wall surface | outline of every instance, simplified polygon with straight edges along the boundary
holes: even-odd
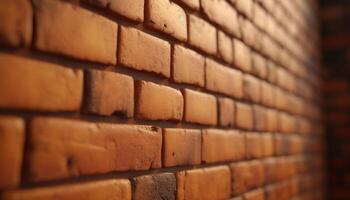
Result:
[[[149,0],[38,0],[0,0],[0,190],[2,199],[170,199],[236,199],[253,200],[324,199],[324,145],[320,106],[320,69],[317,3],[313,0]]]

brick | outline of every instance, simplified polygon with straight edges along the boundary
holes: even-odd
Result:
[[[209,0],[202,0],[201,2],[201,6],[204,12],[209,19],[213,22],[217,24],[224,29],[224,30],[232,35],[234,35],[238,36],[239,32],[238,19],[236,10],[232,8],[233,7],[229,5],[229,3],[224,0],[215,0],[217,1]]]
[[[264,107],[257,105],[253,105],[254,119],[254,127],[256,131],[265,131],[266,129],[266,111]]]
[[[242,17],[240,17],[239,20],[239,24],[242,30],[242,38],[244,42],[248,45],[257,49],[260,47],[260,41],[257,37],[258,35],[256,27],[248,20]]]
[[[93,123],[66,119],[52,118],[42,118],[38,117],[31,120],[30,129],[31,134],[28,140],[30,148],[27,152],[27,156],[29,160],[27,171],[29,181],[34,181],[51,180],[93,174],[100,174],[115,171],[138,170],[147,170],[151,168],[159,168],[161,165],[161,152],[162,136],[159,128],[148,126],[119,125],[104,123]]]
[[[184,102],[182,95],[180,91],[166,86],[160,85],[150,82],[140,80],[135,83],[136,87],[136,103],[135,114],[137,118],[151,120],[181,120],[183,116],[183,112]]]
[[[247,200],[265,200],[265,195],[264,190],[260,189],[252,191],[251,191],[245,194],[244,195],[244,199]]]
[[[274,139],[272,134],[270,133],[264,133],[266,134],[262,134],[261,137],[263,149],[263,154],[265,157],[272,156],[274,153]]]
[[[259,28],[264,29],[266,28],[267,14],[265,10],[257,3],[254,3],[253,8],[254,20],[253,20],[254,22]]]
[[[186,165],[195,165],[201,163],[201,131],[193,129],[183,129],[167,128],[163,130],[163,165],[166,167]]]
[[[215,129],[208,129],[203,131],[202,140],[202,160],[206,163],[210,163],[224,161],[235,161],[243,159],[245,155],[244,135],[239,133],[240,132],[232,130],[228,131]]]
[[[183,89],[183,93],[185,101],[184,114],[184,119],[185,121],[195,123],[209,125],[216,125],[217,123],[218,110],[217,105],[217,101],[215,97],[211,95],[191,90],[187,89]]]
[[[256,103],[260,102],[261,96],[261,88],[259,79],[256,78],[250,75],[247,74],[243,76],[243,90],[244,98],[247,100],[252,101]]]
[[[268,158],[264,160],[264,168],[265,180],[265,184],[269,184],[275,182],[276,180],[276,172],[277,162],[276,158]]]
[[[277,77],[276,73],[277,69],[276,71],[277,65],[275,63],[269,60],[267,60],[268,73],[268,77],[267,78],[269,82],[274,83],[276,82],[276,79]]]
[[[231,38],[223,32],[219,31],[218,32],[218,51],[219,57],[223,59],[224,61],[228,63],[232,63],[233,61],[233,46]]]
[[[276,110],[272,109],[266,109],[266,130],[272,132],[274,132],[278,130],[278,114]]]
[[[261,81],[261,103],[267,106],[272,107],[275,105],[275,86],[267,82],[263,81]]]
[[[205,65],[204,57],[194,51],[191,50],[183,47],[179,45],[175,45],[173,49],[173,77],[174,81],[180,83],[184,83],[196,85],[204,87],[204,83],[205,75],[204,76],[205,68],[204,69]]]
[[[148,0],[145,8],[147,13],[146,18],[146,22],[148,26],[152,28],[163,32],[181,41],[187,41],[187,22],[186,15],[184,11],[181,7],[174,3],[168,0]]]
[[[276,100],[275,101],[275,106],[277,109],[284,110],[289,107],[288,104],[287,97],[287,93],[283,90],[279,88],[276,88],[275,91]]]
[[[234,56],[234,62],[236,67],[244,71],[245,72],[250,72],[252,71],[251,52],[248,46],[247,46],[242,42],[236,39],[233,40]]]
[[[215,27],[214,27],[207,22],[193,15],[189,15],[188,19],[189,21],[189,33],[188,40],[189,44],[209,54],[214,55],[217,53],[217,35]]]
[[[59,65],[33,60],[28,58],[2,53],[0,55],[0,73],[2,78],[0,80],[0,108],[13,109],[34,110],[41,111],[74,111],[80,108],[83,86],[83,74],[81,70],[65,68]]]
[[[128,76],[116,73],[104,71],[93,70],[89,70],[86,75],[86,79],[89,83],[86,96],[86,108],[88,112],[96,114],[105,115],[120,114],[126,117],[133,117],[134,111],[134,83],[133,78]]]
[[[236,113],[235,117],[236,121],[235,123],[236,127],[243,129],[252,130],[254,125],[253,111],[252,106],[244,103],[238,102],[236,102]]]
[[[230,171],[228,166],[216,166],[218,167],[213,167],[201,169],[196,169],[179,172],[176,174],[177,184],[177,200],[194,199],[201,199],[205,200],[214,199],[226,199],[230,197],[230,190],[231,186],[230,179]]]
[[[300,136],[296,135],[297,136],[292,136],[288,138],[289,142],[289,154],[299,154],[303,153],[304,149],[304,142],[302,138]]]
[[[64,55],[72,58],[108,64],[116,64],[117,38],[118,26],[113,22],[105,18],[71,4],[65,3],[60,1],[40,0],[34,0],[35,16],[35,48],[47,52]]]
[[[295,118],[291,115],[285,113],[281,113],[280,116],[280,131],[284,133],[291,133],[295,132],[296,129],[295,124],[296,126]]]
[[[200,1],[198,0],[179,0],[189,7],[195,10],[199,10],[200,6]]]
[[[267,79],[268,72],[267,68],[267,64],[266,59],[259,54],[257,53],[253,53],[252,51],[252,73],[259,77],[263,79]]]
[[[276,155],[284,155],[288,154],[289,150],[289,146],[288,137],[286,136],[284,136],[280,134],[275,134],[274,139],[274,147]]]
[[[13,1],[2,1],[0,8],[0,25],[1,23],[0,32],[0,43],[9,46],[14,47],[27,46],[31,43],[32,35],[32,18],[33,13],[32,12],[31,3],[26,0],[15,0]]]
[[[31,189],[25,189],[13,190],[5,192],[2,196],[3,199],[10,200],[20,199],[27,200],[31,200],[44,199],[48,200],[63,199],[81,199],[92,200],[96,199],[107,200],[112,198],[114,199],[127,200],[131,200],[131,186],[129,180],[123,179],[113,179],[111,180],[94,181],[79,183],[69,184],[54,186],[43,187],[39,187]]]
[[[252,19],[253,9],[253,1],[251,0],[232,0],[230,1],[234,2],[236,7],[239,12],[243,14],[247,17],[251,19]]]
[[[248,159],[255,158],[259,158],[263,157],[263,148],[261,135],[258,133],[247,133],[246,136],[246,155]]]
[[[0,164],[1,162],[0,169],[0,188],[13,187],[19,185],[21,179],[22,159],[24,146],[25,128],[24,120],[20,118],[12,116],[0,116]]]
[[[142,22],[144,19],[144,0],[130,0],[126,2],[123,0],[107,0],[109,1],[109,5],[108,7],[111,11],[116,13],[120,15],[130,19],[138,22]],[[92,0],[87,0],[90,1]],[[101,0],[96,0],[99,1]]]
[[[212,60],[207,58],[206,61],[206,88],[209,90],[220,93],[228,95],[234,97],[241,98],[242,96],[243,78],[242,73],[234,69],[229,68],[222,65]]]
[[[153,72],[161,75],[166,77],[170,77],[170,44],[167,42],[155,37],[140,31],[133,28],[126,27],[122,26],[120,33],[120,48],[118,52],[118,59],[119,63],[126,67],[131,68],[138,70],[143,70],[149,72]]]
[[[163,173],[161,174],[147,175],[133,178],[132,180],[133,188],[133,199],[136,200],[161,200],[165,199],[170,200],[175,200],[176,183],[176,179],[174,174],[170,173]]]
[[[222,126],[227,127],[231,127],[234,125],[235,117],[234,119],[235,111],[235,105],[233,100],[228,98],[223,97],[219,97],[218,99],[219,113],[219,124]]]

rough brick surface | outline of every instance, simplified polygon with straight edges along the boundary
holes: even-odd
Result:
[[[91,123],[72,120],[53,118],[36,118],[30,123],[31,133],[29,140],[31,148],[28,152],[28,158],[30,159],[28,171],[28,177],[30,181],[51,180],[89,174],[95,174],[104,173],[112,171],[137,170],[144,170],[152,168],[157,168],[161,166],[161,150],[162,136],[159,128],[148,126],[119,125],[99,123]]]
[[[118,25],[105,18],[70,4],[59,1],[41,0],[34,0],[36,25],[35,32],[35,47],[40,50],[43,51],[60,54],[73,58],[109,64],[116,64],[117,38]]]
[[[78,110],[81,104],[83,85],[83,75],[82,70],[65,68],[59,65],[49,63],[3,53],[0,53],[0,73],[2,78],[0,78],[0,107],[10,109],[38,110],[47,111],[71,111]]]
[[[187,165],[193,165],[201,163],[201,131],[193,129],[180,129],[168,128],[163,130],[163,164],[165,167]]]
[[[236,103],[236,111],[235,118],[236,120],[235,125],[239,128],[243,129],[252,130],[254,125],[253,110],[251,106],[251,105],[245,103],[237,102]]]
[[[235,121],[235,104],[233,100],[228,98],[223,97],[219,97],[218,99],[219,113],[219,123],[221,126],[228,127],[233,126]]]

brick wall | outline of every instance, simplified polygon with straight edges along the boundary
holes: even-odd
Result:
[[[2,199],[208,199],[213,200],[226,199],[245,200],[324,199],[324,150],[320,111],[318,8],[315,0],[173,0],[66,0],[0,0],[0,190]]]

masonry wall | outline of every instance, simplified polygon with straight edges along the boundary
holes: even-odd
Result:
[[[73,1],[45,0],[0,0],[0,178],[1,198],[6,199],[242,199],[248,200],[324,199],[324,150],[320,111],[318,9],[316,1],[297,0],[293,1],[277,0],[145,0],[77,0]]]

